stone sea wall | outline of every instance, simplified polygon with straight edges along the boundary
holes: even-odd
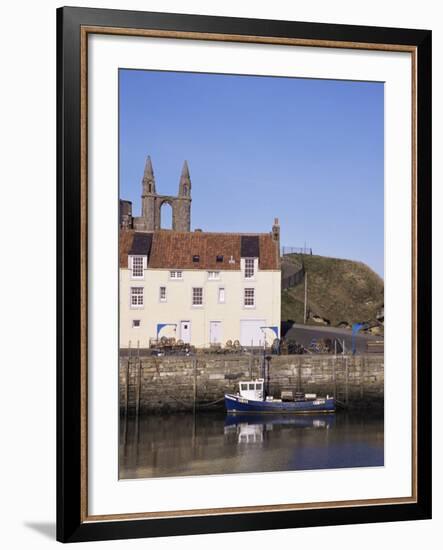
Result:
[[[181,356],[152,357],[148,356],[135,357],[121,356],[119,372],[120,380],[119,388],[120,412],[129,414],[155,412],[206,410],[223,406],[224,392],[236,393],[239,380],[262,377],[262,358],[249,355],[224,355],[208,354],[189,357]],[[269,366],[269,381],[270,393],[278,397],[283,390],[301,391],[323,395],[332,395],[349,408],[382,408],[384,400],[384,358],[382,354],[349,356],[311,355],[272,356]]]

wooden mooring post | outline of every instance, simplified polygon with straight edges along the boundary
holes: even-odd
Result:
[[[197,360],[194,356],[193,361],[193,407],[192,430],[192,443],[193,457],[196,457],[197,449],[196,440],[196,423],[197,419],[196,412],[197,390],[197,371],[196,367],[197,363]]]
[[[366,358],[362,357],[361,359],[360,372],[360,398],[361,402],[363,402],[364,394],[364,378],[366,367]]]
[[[336,364],[337,358],[338,357],[334,356],[333,365],[333,394],[335,398],[336,400],[337,398],[337,389],[336,370]]]
[[[129,372],[130,368],[131,352],[131,341],[129,341],[128,350],[128,359],[126,365],[125,386],[125,414],[127,417],[128,413],[129,390]]]
[[[196,410],[196,406],[197,388],[197,382],[196,378],[197,376],[196,365],[197,361],[196,358],[193,358],[193,414],[195,419]]]
[[[140,350],[139,341],[137,341],[137,353],[136,376],[136,413],[137,417],[138,417],[140,410],[141,387],[141,371],[142,369],[140,357]]]

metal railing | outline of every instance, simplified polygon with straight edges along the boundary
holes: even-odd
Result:
[[[300,270],[286,277],[283,277],[281,282],[281,286],[282,290],[285,290],[293,287],[297,285],[303,281],[304,280],[305,272],[304,265]]]
[[[312,248],[308,247],[299,247],[283,246],[282,249],[282,255],[297,254],[312,255]]]

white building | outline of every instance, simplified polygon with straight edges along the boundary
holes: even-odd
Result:
[[[120,240],[120,347],[149,347],[151,341],[164,337],[174,337],[197,347],[207,347],[212,344],[224,344],[229,340],[238,340],[244,346],[262,346],[265,338],[269,344],[280,334],[281,286],[279,243],[279,225],[276,219],[272,233],[260,234],[209,233],[199,231],[185,232],[161,230],[150,232],[139,232],[131,230],[122,230]]]

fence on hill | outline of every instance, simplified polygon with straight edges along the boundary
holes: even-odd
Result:
[[[303,265],[299,268],[291,262],[283,261],[282,264],[282,273],[281,286],[282,290],[286,290],[302,282],[305,276],[305,266]]]
[[[282,249],[282,256],[292,254],[297,254],[312,255],[312,248],[308,247],[299,247],[283,246]]]

